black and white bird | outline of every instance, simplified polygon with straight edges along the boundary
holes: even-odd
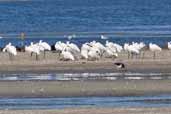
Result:
[[[114,63],[114,65],[119,69],[125,69],[126,68],[124,63],[118,62]]]

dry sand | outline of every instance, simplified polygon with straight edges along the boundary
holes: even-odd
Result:
[[[141,58],[128,59],[127,53],[125,52],[120,53],[118,58],[116,59],[109,59],[103,58],[97,61],[78,60],[76,61],[60,61],[57,53],[49,52],[47,52],[45,60],[43,57],[43,54],[41,54],[38,61],[35,60],[35,55],[31,58],[29,54],[28,53],[20,52],[18,54],[14,59],[13,61],[10,61],[7,53],[0,53],[0,72],[88,72],[86,71],[93,72],[114,72],[119,70],[114,66],[113,62],[121,62],[125,64],[126,66],[126,70],[122,70],[122,71],[143,72],[147,71],[162,72],[170,72],[171,66],[171,51],[166,50],[162,50],[164,51],[156,53],[157,56],[155,60],[153,60],[153,54],[149,51],[145,51],[145,56],[142,60]]]
[[[1,109],[0,114],[170,114],[171,112],[171,108],[71,108],[73,109],[68,109],[52,110],[2,110]]]
[[[171,80],[116,80],[114,81],[1,81],[0,84],[0,97],[71,97],[92,96],[116,96],[143,95],[149,95],[166,94],[170,94],[171,92]]]

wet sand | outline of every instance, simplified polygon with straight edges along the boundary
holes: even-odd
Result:
[[[171,94],[171,80],[162,79],[164,80],[115,80],[111,81],[107,80],[73,81],[0,81],[0,96],[3,97],[55,97],[69,97],[74,96],[72,97],[83,96],[125,96],[130,95],[163,94]],[[145,56],[143,59],[139,58],[129,59],[128,60],[126,52],[121,53],[117,59],[107,59],[102,58],[101,60],[95,61],[80,60],[76,61],[60,61],[57,53],[48,52],[44,60],[42,53],[37,62],[35,59],[35,55],[32,59],[29,54],[21,52],[15,57],[13,61],[10,61],[7,53],[0,53],[0,73],[15,73],[17,72],[22,73],[29,72],[33,73],[34,72],[38,73],[55,72],[59,73],[64,72],[69,72],[73,73],[78,72],[171,72],[171,54],[169,50],[164,50],[161,52],[157,53],[157,57],[154,61],[152,58],[153,55],[148,51],[145,52]],[[115,67],[113,62],[121,62],[126,65],[126,69],[120,70]]]
[[[75,81],[0,81],[0,97],[54,97],[65,97],[100,96],[104,97],[109,96],[128,96],[133,95],[137,96],[142,95],[150,95],[167,94],[171,94],[171,80],[167,80],[163,79],[164,80],[115,80],[111,81],[107,80]],[[171,54],[169,50],[165,50],[157,54],[157,57],[154,61],[152,58],[152,54],[148,51],[143,59],[138,58],[130,59],[127,58],[127,53],[121,53],[117,59],[102,59],[98,61],[88,61],[84,60],[72,61],[60,61],[57,53],[48,52],[47,56],[44,60],[42,54],[37,62],[35,58],[31,58],[29,54],[24,53],[20,53],[15,57],[13,61],[10,61],[7,53],[0,53],[0,73],[29,72],[42,72],[103,72],[171,72]],[[0,110],[0,114],[62,114],[170,114],[171,108],[143,108],[139,107],[125,108],[120,107],[120,108],[83,108],[71,108],[55,110]],[[126,69],[122,70],[117,69],[113,64],[115,62],[121,62],[126,65]]]
[[[0,110],[0,114],[170,114],[171,110],[171,108],[75,108],[71,109],[67,109],[51,110]]]
[[[137,96],[142,95],[154,95],[167,94],[171,94],[171,80],[120,80],[108,81],[97,80],[93,81],[1,81],[0,84],[0,97],[71,97],[100,96],[104,97],[111,96],[128,96],[133,95]]]
[[[161,52],[156,53],[156,57],[155,61],[153,58],[153,54],[149,51],[145,51],[145,55],[143,59],[141,58],[143,57],[139,58],[128,59],[128,56],[126,52],[124,52],[120,53],[118,58],[116,59],[111,59],[103,58],[97,61],[78,60],[76,61],[60,61],[60,59],[57,53],[49,52],[47,52],[45,60],[43,57],[43,54],[41,54],[38,61],[35,60],[35,55],[31,58],[29,54],[27,53],[21,52],[20,51],[16,57],[14,57],[12,61],[10,61],[7,53],[0,53],[0,72],[28,72],[114,72],[119,71],[126,72],[124,71],[137,72],[170,72],[171,66],[171,51],[167,50],[164,50]],[[118,70],[115,65],[114,67],[114,62],[121,62],[125,64],[126,65],[126,69],[120,70]]]

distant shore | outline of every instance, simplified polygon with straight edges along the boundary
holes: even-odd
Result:
[[[51,110],[1,110],[0,113],[5,114],[170,114],[171,110],[171,108],[67,108],[67,109]]]
[[[43,72],[41,73],[56,72],[60,73],[63,72],[113,72],[171,72],[171,52],[167,50],[163,50],[163,51],[156,54],[158,56],[157,57],[154,61],[153,56],[153,55],[150,51],[145,51],[145,56],[142,60],[142,58],[143,57],[139,58],[128,59],[127,53],[125,52],[120,53],[118,58],[114,59],[108,58],[103,58],[99,60],[95,61],[89,61],[81,59],[82,60],[72,61],[61,61],[57,53],[47,52],[46,57],[47,58],[43,58],[43,54],[41,54],[38,61],[35,60],[35,56],[31,57],[28,53],[20,52],[19,52],[17,56],[14,57],[12,61],[8,59],[10,58],[9,57],[7,53],[0,53],[0,72],[4,73],[17,72]],[[124,69],[119,69],[113,64],[116,62],[120,62],[125,64],[126,68]]]

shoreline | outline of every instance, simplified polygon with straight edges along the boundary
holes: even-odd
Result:
[[[171,110],[171,108],[167,107],[150,108],[131,107],[131,108],[126,107],[122,108],[92,108],[88,107],[90,108],[72,108],[60,109],[56,110],[58,109],[41,110],[0,110],[0,113],[7,114],[170,114]]]
[[[72,61],[60,61],[59,57],[57,53],[47,52],[46,58],[44,60],[43,55],[44,54],[41,54],[38,61],[37,62],[33,56],[32,59],[28,53],[20,52],[18,54],[14,59],[13,61],[10,61],[7,53],[0,53],[0,72],[3,73],[15,73],[20,72],[25,73],[29,72],[40,73],[48,73],[52,72],[63,73],[72,73],[91,72],[89,73],[95,72],[99,72],[103,73],[108,72],[162,72],[167,72],[171,73],[171,61],[170,56],[171,58],[171,52],[167,50],[165,50],[156,54],[158,55],[155,60],[151,58],[152,54],[148,51],[145,51],[145,56],[143,59],[139,58],[128,59],[127,57],[127,53],[125,52],[120,53],[119,57],[115,59],[107,58],[103,58],[99,60],[95,61],[89,61],[81,59],[82,60]],[[126,68],[124,69],[119,69],[113,64],[116,62],[120,62],[125,64]]]
[[[148,73],[171,73],[171,60],[119,60],[115,59],[117,60],[96,61],[87,61],[83,60],[75,61],[51,61],[45,61],[47,60],[29,62],[29,64],[22,62],[13,61],[6,64],[0,64],[0,72],[3,73],[27,73],[85,73],[83,72],[88,73],[105,73],[112,72],[110,73],[117,72],[128,72],[139,73],[143,72]],[[125,64],[126,68],[124,69],[119,69],[113,64],[116,62],[121,62]]]

